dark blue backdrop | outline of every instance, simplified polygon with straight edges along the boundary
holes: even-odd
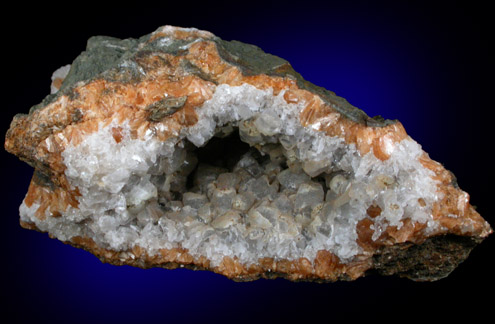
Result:
[[[56,68],[69,63],[84,49],[87,38],[94,35],[107,35],[121,38],[138,37],[166,24],[209,30],[225,40],[235,39],[260,46],[265,51],[285,58],[308,80],[333,91],[369,114],[400,120],[408,132],[430,155],[456,174],[460,187],[470,193],[481,214],[494,225],[490,185],[495,181],[490,154],[493,140],[491,112],[493,53],[491,49],[493,25],[488,19],[488,7],[471,2],[468,6],[453,2],[422,4],[415,2],[385,2],[329,1],[320,3],[309,1],[271,3],[230,1],[155,5],[139,3],[107,7],[78,3],[71,7],[27,7],[17,3],[6,13],[12,20],[2,20],[4,86],[1,129],[4,134],[14,113],[25,112],[49,93],[50,75]],[[236,283],[216,274],[186,270],[140,269],[103,264],[89,253],[68,246],[41,233],[22,229],[18,224],[18,207],[25,195],[32,171],[27,165],[2,151],[2,255],[1,318],[13,315],[8,322],[101,323],[201,321],[208,322],[272,322],[276,320],[330,320],[363,318],[382,319],[392,314],[419,319],[432,309],[431,316],[446,319],[489,306],[489,299],[478,294],[494,288],[488,259],[492,257],[493,238],[476,248],[469,259],[446,279],[432,283],[417,283],[396,278],[366,277],[355,282],[330,284],[294,283],[283,280],[261,280],[249,283]]]

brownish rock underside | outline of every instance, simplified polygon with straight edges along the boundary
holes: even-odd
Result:
[[[289,103],[306,102],[306,107],[299,116],[303,126],[316,128],[329,136],[338,136],[355,145],[363,155],[372,150],[376,157],[382,160],[389,159],[388,147],[408,136],[400,122],[389,123],[382,126],[369,126],[370,122],[357,122],[336,110],[334,106],[314,91],[309,90],[288,71],[293,71],[290,65],[284,65],[266,74],[251,75],[223,59],[210,35],[197,31],[176,30],[172,33],[155,33],[148,41],[167,36],[185,40],[200,37],[204,39],[195,42],[185,51],[174,54],[159,52],[142,52],[135,59],[147,74],[139,80],[128,82],[97,77],[74,86],[51,103],[26,115],[16,115],[6,136],[5,149],[34,167],[35,171],[25,201],[29,208],[35,201],[41,204],[36,215],[44,219],[47,209],[51,217],[58,217],[70,206],[78,208],[78,191],[71,188],[64,174],[65,167],[61,155],[68,143],[76,144],[98,129],[100,121],[108,125],[115,116],[121,121],[130,120],[133,138],[140,138],[151,130],[161,141],[176,136],[181,128],[196,124],[198,117],[195,110],[210,98],[219,84],[240,85],[247,83],[259,89],[273,88],[275,95],[285,89],[284,99]],[[150,267],[207,269],[237,280],[251,280],[261,277],[272,278],[280,276],[293,280],[315,280],[332,281],[340,279],[354,280],[372,270],[387,274],[397,274],[418,280],[431,280],[443,277],[466,258],[472,248],[491,232],[491,228],[469,203],[469,196],[458,188],[452,175],[440,164],[432,160],[425,154],[421,161],[424,166],[433,171],[442,184],[443,199],[435,204],[432,217],[441,224],[441,230],[427,238],[422,230],[427,225],[406,220],[401,229],[391,226],[376,240],[371,240],[373,220],[381,212],[379,207],[369,209],[367,217],[358,224],[358,242],[365,252],[350,263],[344,264],[329,251],[320,251],[313,263],[304,258],[289,260],[260,259],[257,264],[246,266],[227,256],[220,266],[212,268],[206,258],[194,258],[184,249],[161,250],[159,256],[149,256],[142,248],[136,247],[129,251],[113,251],[99,247],[89,238],[77,237],[66,243],[88,250],[103,261],[118,265],[126,264],[146,268]],[[185,103],[178,111],[158,121],[150,120],[150,106],[162,99],[164,93],[176,98],[187,97]],[[33,223],[20,222],[24,228],[37,229]],[[114,128],[114,140],[119,142],[119,128]],[[184,62],[198,69],[192,74]]]

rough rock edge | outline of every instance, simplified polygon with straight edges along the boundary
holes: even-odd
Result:
[[[131,38],[121,39],[105,36],[95,36],[88,39],[86,49],[72,62],[70,71],[62,83],[61,87],[57,93],[46,96],[41,102],[30,109],[30,113],[47,105],[54,101],[61,95],[72,95],[72,88],[79,82],[87,83],[94,79],[99,78],[111,81],[132,82],[140,80],[140,72],[136,69],[139,65],[135,60],[137,51],[153,51],[158,50],[163,52],[177,54],[182,46],[194,42],[176,39],[165,48],[159,47],[152,41],[143,48],[139,48],[139,44],[149,41],[151,34],[135,39]],[[322,100],[344,116],[355,122],[372,127],[384,127],[395,123],[398,121],[385,119],[380,116],[370,117],[362,110],[352,105],[344,98],[338,96],[333,92],[307,81],[297,72],[293,69],[289,62],[279,57],[265,52],[257,46],[240,42],[235,40],[226,41],[214,36],[211,40],[215,42],[220,57],[226,62],[239,68],[243,75],[251,76],[265,74],[269,76],[289,77],[296,80],[298,87],[318,95]],[[203,79],[207,79],[200,70],[191,69],[191,73],[195,74]],[[116,68],[126,69],[128,73],[123,73]],[[122,64],[129,61],[134,64]]]
[[[408,242],[380,248],[372,257],[372,266],[360,277],[377,275],[390,276],[396,276],[422,282],[439,280],[445,278],[460,264],[466,260],[473,249],[482,242],[483,238],[468,237],[449,234],[430,237],[420,244],[416,244]],[[179,268],[184,268],[196,271],[212,271],[218,274],[223,275],[234,281],[241,282],[253,281],[261,278],[268,279],[282,278],[296,282],[310,282],[325,283],[339,281],[351,281],[357,279],[351,277],[344,273],[330,280],[321,279],[316,276],[305,276],[296,280],[287,273],[272,271],[267,271],[253,274],[238,276],[233,276],[221,271],[189,262],[162,261],[158,265],[153,258],[138,258],[127,261],[114,257],[107,257],[115,255],[116,251],[101,248],[93,249],[86,243],[77,243],[73,241],[62,241],[63,243],[86,251],[97,257],[101,262],[119,266],[126,265],[146,269],[159,267],[171,270]],[[24,228],[45,233],[37,228],[35,224],[20,221],[20,225]]]
[[[394,275],[411,279],[417,281],[435,281],[446,277],[461,263],[466,260],[472,250],[476,245],[481,243],[484,240],[480,238],[461,236],[448,234],[428,238],[424,243],[417,245],[410,243],[404,243],[385,247],[379,250],[373,257],[373,267],[376,272],[382,275]]]
[[[369,271],[387,275],[394,274],[416,280],[435,280],[445,277],[460,263],[465,260],[474,246],[483,240],[453,235],[444,235],[428,239],[422,244],[405,243],[383,247],[375,253],[372,261],[373,265]],[[149,34],[138,41],[133,39],[123,40],[99,36],[91,38],[88,42],[88,48],[73,63],[73,68],[62,85],[62,89],[56,94],[47,96],[42,102],[31,109],[30,113],[50,103],[61,95],[74,96],[73,87],[90,82],[95,79],[133,83],[138,80],[139,75],[134,68],[122,67],[122,62],[134,62],[137,45],[143,39],[149,39]],[[380,127],[393,124],[390,120],[385,121],[379,117],[370,118],[362,111],[347,103],[345,99],[338,97],[332,92],[305,81],[290,65],[287,61],[264,52],[256,46],[245,44],[235,41],[223,41],[215,37],[209,40],[215,41],[219,53],[224,61],[239,68],[244,75],[252,75],[265,74],[271,76],[283,76],[296,80],[299,87],[316,94],[336,110],[354,122],[374,127]],[[84,249],[98,256],[104,262],[119,265],[126,264],[143,268],[155,267],[159,266],[170,269],[182,267],[198,270],[213,270],[207,267],[196,265],[173,262],[157,264],[152,261],[139,258],[130,262],[123,262],[117,259],[107,258],[98,251],[72,242],[64,242]],[[94,67],[91,62],[100,62],[102,57],[108,58],[105,52],[105,44],[112,44],[111,48],[121,48],[115,60],[111,59],[94,70],[93,75],[79,74],[78,70],[86,71],[83,65]],[[33,179],[40,185],[52,188],[54,184],[51,180],[50,171],[39,165]],[[286,273],[267,272],[249,276],[229,278],[240,281],[253,280],[261,277],[266,278],[284,277],[291,280]],[[182,46],[192,41],[176,40],[166,49],[174,53]],[[195,71],[192,65],[191,72],[203,79],[207,76],[201,74],[201,70]],[[309,276],[302,281],[326,281]],[[21,223],[22,227],[38,230],[34,225]],[[352,280],[344,274],[334,280]],[[152,42],[145,47],[153,51]],[[428,268],[424,264],[428,264],[433,268]],[[455,177],[452,182],[455,188]],[[42,171],[48,171],[46,176]],[[72,122],[79,122],[77,118]]]

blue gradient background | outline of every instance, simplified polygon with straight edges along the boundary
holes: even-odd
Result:
[[[142,6],[143,2],[115,7],[80,4],[73,8],[37,7],[15,4],[5,13],[13,20],[2,20],[3,40],[4,86],[1,129],[4,134],[14,114],[26,111],[49,93],[50,76],[55,69],[70,62],[84,49],[87,38],[94,35],[107,35],[121,38],[142,36],[165,24],[206,29],[225,39],[235,39],[260,46],[265,51],[285,58],[308,80],[333,91],[372,116],[379,114],[386,118],[400,120],[408,132],[430,155],[456,174],[460,187],[470,193],[481,214],[493,225],[492,200],[494,173],[484,171],[492,165],[489,153],[494,139],[491,102],[493,90],[493,23],[489,21],[488,8],[472,2],[468,6],[453,2],[373,2],[345,1],[277,3],[249,1],[236,4],[231,2],[167,4]],[[1,317],[10,317],[7,323],[103,323],[246,322],[250,323],[355,319],[379,319],[391,315],[404,316],[409,319],[422,319],[429,311],[431,319],[457,319],[460,314],[473,311],[481,317],[483,308],[490,305],[489,298],[478,295],[494,288],[491,267],[487,260],[493,256],[493,237],[487,240],[473,251],[470,258],[447,278],[433,283],[417,283],[398,278],[366,277],[356,281],[330,284],[292,283],[282,279],[237,283],[212,273],[186,270],[141,269],[103,264],[91,254],[48,238],[47,234],[22,229],[18,224],[18,207],[26,193],[33,169],[2,150],[2,196],[3,216],[1,220],[2,258]]]

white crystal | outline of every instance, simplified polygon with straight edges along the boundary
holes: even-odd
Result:
[[[256,199],[256,197],[250,192],[240,192],[233,198],[232,202],[232,206],[233,208],[241,211],[245,211],[249,210],[251,206],[252,206]]]
[[[284,188],[296,191],[302,183],[304,183],[310,180],[310,177],[306,174],[302,172],[296,173],[289,169],[285,169],[287,170],[284,170],[278,174],[277,178],[283,188]]]
[[[50,88],[50,93],[53,94],[57,92],[58,92],[60,86],[55,82],[59,80],[63,81],[69,73],[71,67],[70,63],[66,65],[61,67],[54,71],[51,78],[52,82]]]
[[[342,262],[349,262],[362,251],[357,242],[356,224],[365,217],[367,208],[376,203],[383,211],[375,220],[373,239],[378,238],[387,226],[401,226],[406,218],[426,224],[429,231],[439,226],[431,217],[432,204],[440,198],[431,171],[422,166],[418,159],[423,153],[420,146],[408,137],[389,149],[390,158],[385,161],[378,160],[372,152],[362,156],[353,144],[346,144],[342,138],[328,136],[310,127],[301,126],[298,115],[307,103],[289,104],[284,99],[284,90],[274,97],[272,89],[261,90],[247,84],[239,86],[219,85],[211,98],[195,110],[200,120],[195,125],[182,130],[178,136],[161,142],[152,134],[142,139],[132,138],[129,122],[119,123],[116,119],[88,136],[79,144],[69,144],[62,155],[68,182],[80,192],[78,208],[69,207],[60,218],[51,217],[48,210],[43,220],[35,215],[40,205],[37,201],[28,208],[24,201],[20,208],[21,219],[63,240],[78,236],[89,237],[103,247],[125,252],[137,244],[150,255],[159,254],[159,249],[186,248],[193,257],[205,256],[213,266],[219,265],[224,256],[236,257],[241,263],[251,264],[263,257],[294,259],[305,257],[312,262],[319,250],[327,250],[338,256]],[[186,144],[187,140],[198,147],[205,146],[218,129],[231,129],[254,148],[242,155],[232,169],[209,165],[199,160]],[[122,139],[118,144],[112,137],[112,127],[122,128]],[[132,258],[131,254],[123,254],[122,258]]]
[[[349,182],[346,177],[341,174],[337,174],[330,178],[331,179],[328,184],[329,189],[333,191],[335,194],[340,195],[344,193],[347,189],[349,185]]]
[[[319,183],[311,182],[305,182],[300,185],[296,194],[296,198],[294,203],[296,211],[301,211],[307,208],[312,209],[317,205],[323,202],[324,196],[324,192],[322,187]]]
[[[211,222],[211,226],[217,229],[224,229],[229,227],[237,223],[240,219],[240,214],[235,211],[229,211],[227,212],[221,216],[217,217],[216,219]]]
[[[206,195],[192,192],[185,192],[183,195],[183,202],[185,206],[190,206],[195,209],[198,209],[208,202]]]
[[[218,189],[214,189],[212,194],[211,201],[212,205],[220,209],[228,210],[232,208],[232,204],[233,200],[236,195],[236,192],[234,188],[227,188],[229,189],[222,190]]]

